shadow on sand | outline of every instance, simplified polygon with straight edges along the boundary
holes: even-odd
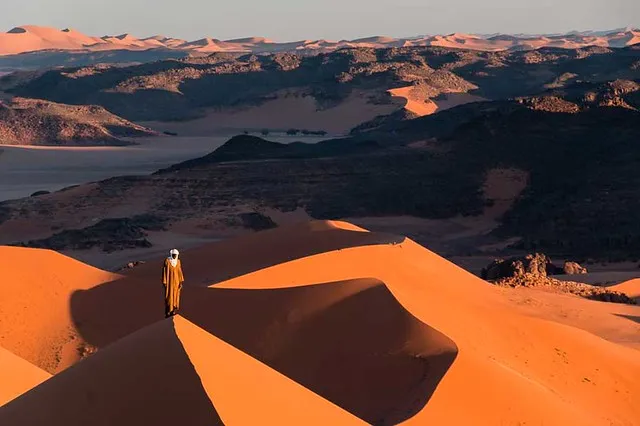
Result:
[[[629,320],[640,324],[640,316],[626,315],[624,314],[614,313],[614,315],[619,317],[624,318]]]
[[[299,287],[263,290],[228,289],[197,287],[185,288],[181,313],[185,318],[371,424],[396,424],[413,416],[424,407],[456,357],[458,348],[449,338],[415,318],[396,300],[383,282],[373,279],[361,279]],[[120,280],[87,291],[74,294],[71,304],[73,318],[83,338],[100,348],[160,318],[162,307],[159,285]]]
[[[174,328],[174,324],[170,320],[157,323],[111,345],[73,367],[58,374],[0,409],[0,425],[116,425],[123,424],[142,425],[167,425],[220,426],[224,423],[210,400],[199,376]]]

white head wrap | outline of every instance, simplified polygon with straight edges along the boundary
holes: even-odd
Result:
[[[175,267],[177,264],[179,253],[180,252],[176,249],[172,249],[169,253],[169,257],[168,258],[171,264],[171,265]],[[174,253],[176,255],[174,259],[173,257]]]

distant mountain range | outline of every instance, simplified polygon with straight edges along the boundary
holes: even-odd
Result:
[[[0,34],[0,55],[16,55],[30,52],[49,51],[101,52],[116,50],[140,51],[145,50],[159,50],[180,51],[195,55],[220,52],[259,53],[292,52],[306,53],[325,52],[347,47],[393,47],[436,46],[486,51],[523,50],[531,50],[543,47],[550,47],[574,49],[589,46],[614,47],[624,47],[640,43],[640,29],[624,28],[608,31],[598,31],[572,32],[565,34],[539,35],[509,35],[501,34],[479,35],[457,33],[446,35],[438,35],[407,38],[396,38],[377,36],[352,40],[331,41],[327,40],[305,40],[290,42],[277,42],[260,37],[252,37],[229,40],[221,40],[209,37],[193,41],[189,41],[160,35],[144,38],[137,38],[129,34],[98,37],[86,35],[72,29],[59,30],[55,28],[28,25],[14,28],[7,32]]]

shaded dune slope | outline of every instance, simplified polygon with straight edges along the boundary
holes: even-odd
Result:
[[[0,409],[0,423],[15,425],[87,425],[142,424],[173,425],[274,424],[280,422],[288,424],[362,424],[359,420],[220,340],[180,317],[160,322],[135,333],[49,380],[42,385]]]
[[[188,299],[185,305],[185,315],[208,331],[248,353],[322,396],[372,424],[396,424],[413,416],[424,407],[455,358],[457,349],[453,341],[409,314],[397,301],[382,282],[374,279],[355,280],[289,288],[271,289],[257,291],[249,289],[210,289]]]

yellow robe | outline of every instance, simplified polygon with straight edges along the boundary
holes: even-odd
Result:
[[[181,262],[178,258],[176,266],[172,266],[169,259],[165,259],[163,269],[163,283],[165,291],[165,305],[166,313],[169,313],[178,309],[180,300],[180,292],[184,278],[181,266]]]

